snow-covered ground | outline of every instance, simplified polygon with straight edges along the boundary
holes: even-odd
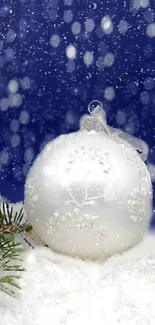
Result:
[[[30,248],[24,257],[24,264],[27,271],[22,273],[21,285],[22,289],[19,294],[19,300],[0,294],[0,325],[104,325],[155,325],[155,234],[149,232],[140,244],[129,251],[117,256],[112,257],[103,263],[97,263],[75,259],[57,254],[37,242],[34,249]],[[15,207],[20,208],[20,204]]]

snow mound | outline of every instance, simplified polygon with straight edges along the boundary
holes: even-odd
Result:
[[[24,263],[27,271],[22,274],[23,276],[21,282],[22,289],[19,296],[19,301],[1,294],[2,303],[0,305],[0,324],[11,325],[104,325],[155,325],[155,254],[154,249],[155,245],[155,236],[147,235],[141,244],[127,252],[121,255],[114,256],[103,263],[98,263],[76,259],[56,254],[46,247],[38,246],[33,250],[31,248],[25,257]]]

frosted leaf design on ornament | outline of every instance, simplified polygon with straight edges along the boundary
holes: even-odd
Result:
[[[66,171],[71,171],[71,168],[78,163],[78,162],[83,163],[88,159],[92,161],[92,160],[100,165],[99,167],[102,169],[102,172],[107,173],[112,169],[112,162],[110,156],[111,155],[107,152],[105,152],[98,148],[90,147],[85,148],[85,146],[82,146],[77,149],[76,149],[70,154],[66,163],[68,167],[67,167]]]
[[[80,209],[85,206],[90,205],[95,206],[93,205],[97,206],[97,200],[103,198],[106,200],[106,196],[108,192],[109,188],[106,192],[104,190],[103,193],[99,194],[95,196],[89,196],[89,188],[90,190],[92,185],[93,187],[93,182],[88,185],[86,184],[87,176],[84,181],[83,187],[85,191],[84,199],[80,202],[76,199],[72,192],[71,188],[68,187],[67,190],[68,193],[71,199],[72,200],[66,201],[65,205],[74,204],[79,208],[79,211],[77,212],[80,212]],[[90,172],[91,174],[91,171]]]
[[[89,161],[93,162],[96,166],[95,170],[98,169],[99,171],[100,177],[103,177],[103,172],[106,176],[112,168],[112,162],[109,153],[103,151],[98,148],[91,147],[85,148],[87,147],[83,146],[74,149],[65,159],[63,166],[64,170],[68,175],[68,180],[65,189],[68,193],[70,200],[66,200],[65,203],[66,206],[73,206],[68,208],[71,212],[62,213],[64,214],[62,216],[59,210],[51,218],[47,225],[49,225],[48,233],[52,235],[54,231],[56,225],[58,228],[66,225],[67,229],[71,229],[87,231],[90,237],[93,229],[93,233],[96,233],[96,238],[101,241],[106,238],[107,230],[106,222],[101,226],[98,225],[98,216],[92,212],[87,213],[82,209],[87,206],[90,212],[89,205],[95,208],[99,207],[99,199],[107,200],[108,191],[111,190],[111,186],[107,187],[105,191],[103,187],[96,189],[96,194],[92,196],[90,192],[94,187],[94,182],[92,177],[91,177],[94,172],[94,168],[89,170],[88,169],[84,171],[85,174],[83,178],[82,187],[77,188],[76,190],[78,194],[78,190],[83,194],[83,198],[81,200],[73,193],[75,189],[71,185],[69,179],[69,175],[75,175],[77,165],[81,164],[82,169],[83,168],[88,166],[84,162]],[[112,196],[110,199],[113,200]],[[59,233],[56,235],[59,236]]]
[[[33,196],[32,200],[34,201],[32,202],[37,202],[38,198],[38,195],[34,195],[36,196]]]
[[[144,218],[144,205],[143,203],[145,202],[141,202],[137,200],[129,200],[128,202],[129,210],[131,214],[131,219],[135,222],[143,222],[143,217],[142,219],[141,214]]]
[[[93,148],[90,147],[86,149],[83,145],[78,149],[76,149],[70,154],[66,163],[67,165],[66,171],[69,173],[74,172],[74,166],[75,166],[79,163],[85,163],[85,161],[92,161],[96,164],[96,168],[98,169],[101,176],[102,176],[102,173],[107,174],[109,173],[112,168],[112,164],[109,153],[93,147]],[[70,187],[68,185],[67,190],[69,195],[71,199],[71,200],[66,202],[66,206],[67,205],[71,203],[77,204],[75,205],[80,208],[85,205],[94,205],[96,200],[100,198],[106,198],[106,194],[105,191],[102,193],[97,194],[94,196],[89,196],[89,189],[90,191],[92,184],[93,186],[93,181],[90,180],[90,176],[92,175],[92,171],[91,168],[88,172],[87,170],[86,173],[84,177],[83,186],[85,192],[84,195],[82,202],[78,202],[76,198],[74,196]]]
[[[105,239],[107,235],[107,228],[106,223],[104,226],[100,226],[97,224],[98,216],[94,214],[85,214],[81,215],[81,209],[79,208],[74,208],[72,212],[68,212],[61,216],[58,212],[54,213],[53,217],[49,218],[51,219],[46,224],[49,228],[47,233],[52,235],[52,233],[56,234],[57,237],[60,237],[60,233],[55,233],[55,224],[59,227],[65,227],[65,225],[67,225],[67,229],[71,229],[75,228],[75,230],[86,231],[88,232],[90,237],[92,233],[96,233],[96,238],[101,241]],[[78,221],[78,223],[75,222],[76,218]]]
[[[99,206],[98,200],[103,198],[106,202],[106,195],[107,195],[110,188],[110,187],[105,190],[104,189],[102,193],[94,195],[93,197],[89,192],[89,191],[93,185],[93,182],[89,182],[89,177],[91,174],[91,170],[89,170],[86,175],[83,182],[84,196],[82,201],[80,202],[74,195],[71,188],[68,186],[66,189],[71,199],[65,202],[65,205],[69,205],[71,204],[76,207],[72,209],[72,213],[71,215],[67,213],[65,215],[67,224],[71,225],[70,226],[70,227],[75,226],[76,229],[79,230],[93,231],[93,233],[96,233],[96,238],[101,241],[102,240],[106,238],[107,231],[107,227],[106,224],[103,225],[99,227],[98,222],[97,224],[98,219],[97,215],[93,214],[83,213],[82,208],[85,206]],[[104,166],[105,161],[106,161],[103,171],[101,167],[101,171],[107,172],[107,173],[111,170],[110,159],[107,164],[106,158],[104,162],[103,157],[101,161],[100,162],[101,157],[100,155],[100,151],[96,149],[96,155],[95,157],[94,154],[94,149],[91,151],[88,150],[90,157],[92,155],[94,159],[96,157],[96,161],[102,165],[103,164]],[[109,157],[108,152],[105,156],[108,160]],[[76,160],[82,156],[76,156]],[[78,220],[78,223],[75,225],[75,220]],[[73,157],[75,157],[74,153],[71,162],[73,163]],[[84,155],[82,159],[85,159]],[[90,232],[90,237],[92,232]],[[69,223],[68,220],[68,216],[69,218]]]
[[[148,193],[147,192],[141,185],[140,187],[136,188],[129,194],[130,200],[128,201],[128,205],[129,211],[131,215],[131,219],[135,222],[137,223],[138,221],[139,223],[143,222],[144,218],[147,219],[147,214],[145,206],[146,203],[145,198],[146,198]],[[138,200],[137,198],[138,196]]]

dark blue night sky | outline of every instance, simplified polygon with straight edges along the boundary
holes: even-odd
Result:
[[[76,131],[82,114],[87,112],[88,103],[95,99],[101,100],[107,113],[108,124],[140,137],[149,144],[150,152],[148,159],[148,167],[151,173],[152,181],[155,180],[155,30],[155,7],[154,0],[57,0],[0,0],[0,7],[0,194],[15,202],[24,199],[24,182],[29,168],[36,156],[42,149],[45,144],[60,134]]]

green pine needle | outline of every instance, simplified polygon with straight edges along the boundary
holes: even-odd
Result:
[[[33,228],[23,221],[24,214],[22,209],[17,213],[14,214],[13,209],[10,205],[8,201],[2,201],[0,208],[0,270],[4,274],[0,278],[0,291],[15,297],[15,290],[11,289],[14,288],[21,289],[17,282],[20,277],[18,274],[20,272],[25,270],[20,264],[21,259],[20,256],[25,250],[21,245],[21,243],[16,243],[16,236],[21,235],[27,243],[29,243],[26,238],[28,230],[29,231]],[[11,273],[13,272],[17,272],[17,276]],[[14,263],[18,260],[18,264]],[[9,273],[10,271],[10,275],[5,275]]]

